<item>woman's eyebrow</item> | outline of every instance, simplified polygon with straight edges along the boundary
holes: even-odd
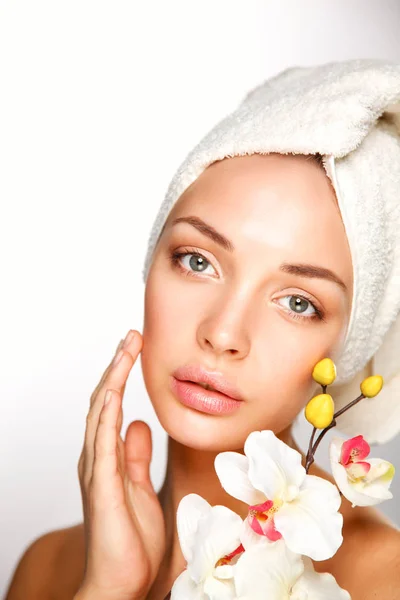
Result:
[[[305,263],[293,264],[284,262],[279,266],[279,270],[286,273],[302,277],[311,278],[316,278],[328,280],[333,282],[340,286],[344,292],[348,291],[345,284],[334,272],[327,268],[315,265]],[[226,237],[210,225],[197,216],[188,216],[174,219],[171,224],[171,227],[179,223],[184,222],[189,224],[196,228],[196,229],[229,252],[233,252],[235,248],[234,244]]]
[[[176,224],[182,222],[188,223],[198,229],[199,231],[230,252],[234,252],[235,248],[234,244],[227,238],[222,234],[218,232],[210,225],[205,222],[200,218],[196,216],[189,216],[187,217],[180,217],[173,220],[171,224],[171,227]]]
[[[334,272],[327,268],[322,267],[305,263],[294,264],[286,263],[282,263],[279,268],[282,271],[290,274],[297,275],[303,277],[324,279],[335,283],[339,285],[344,292],[348,292],[347,287],[345,284]]]

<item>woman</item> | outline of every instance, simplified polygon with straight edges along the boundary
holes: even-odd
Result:
[[[228,127],[225,120],[216,137],[212,131],[208,138],[218,150],[204,160],[206,144],[197,146],[169,186],[169,202],[161,208],[151,235],[144,276],[146,281],[143,332],[131,330],[91,396],[85,439],[78,467],[84,507],[84,524],[49,537],[40,546],[41,555],[56,557],[46,583],[31,575],[30,588],[41,588],[40,597],[47,597],[106,600],[140,599],[163,600],[185,566],[176,530],[176,511],[181,497],[192,492],[202,495],[211,505],[223,504],[245,518],[248,507],[224,492],[214,470],[214,456],[225,449],[242,452],[245,439],[252,430],[270,429],[289,446],[298,449],[291,433],[292,422],[316,390],[311,369],[322,357],[343,358],[350,333],[354,333],[362,309],[354,304],[355,264],[338,197],[317,146],[307,152],[282,148],[265,152],[254,144],[248,151],[229,152],[218,146]],[[354,600],[382,597],[400,599],[400,533],[373,508],[354,508],[343,498],[343,544],[331,559],[313,564],[317,571],[331,573]],[[145,385],[159,420],[168,434],[168,458],[166,478],[157,495],[150,480],[151,432],[145,422],[130,423],[123,441],[119,435],[122,422],[122,400],[127,377],[140,354]],[[185,380],[204,382],[210,374],[218,377],[212,381],[237,401],[194,401],[188,390],[200,392],[200,385],[181,383]],[[36,562],[31,552],[30,569],[19,566],[7,598],[17,598]],[[357,366],[356,379],[360,383],[370,367],[358,352],[350,366]],[[270,82],[296,87],[285,72]],[[330,475],[313,464],[309,472],[334,482]],[[261,106],[258,90],[246,99]],[[235,123],[241,126],[246,111],[236,112]],[[330,74],[341,68],[340,63],[326,66]],[[195,158],[203,152],[203,165],[197,168]],[[260,120],[253,104],[249,119]],[[356,75],[361,63],[347,65]],[[318,139],[323,155],[329,154]]]

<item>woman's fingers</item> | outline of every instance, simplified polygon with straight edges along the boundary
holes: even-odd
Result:
[[[98,384],[94,390],[91,396],[90,401],[90,406],[92,406],[97,396],[100,389],[103,384],[105,379],[108,375],[112,367],[114,358],[122,347],[124,343],[124,341],[122,338],[117,347],[113,358],[105,370]]]
[[[136,331],[134,338],[125,346],[117,352],[108,370],[106,375],[103,379],[92,404],[89,413],[94,415],[95,419],[100,413],[103,403],[106,390],[109,388],[117,390],[122,395],[126,385],[127,379],[132,367],[135,363],[142,346],[142,336]],[[118,362],[114,361],[119,358]]]
[[[115,362],[115,356],[94,398],[87,416],[84,449],[84,457],[86,477],[90,479],[93,466],[94,454],[94,442],[99,421],[99,417],[104,403],[105,394],[107,389],[112,389],[118,392],[121,397],[121,401],[119,410],[122,410],[122,398],[128,376],[132,367],[136,360],[142,346],[142,337],[137,331],[136,334],[129,344],[122,349],[122,354],[118,362]],[[118,423],[120,428],[122,423],[121,417],[117,415]],[[117,352],[116,357],[119,357]]]
[[[103,510],[107,510],[111,508],[117,508],[125,503],[124,491],[118,469],[117,446],[117,420],[121,402],[121,396],[116,390],[108,390],[105,398],[108,403],[103,406],[100,413],[98,426],[96,432],[94,443],[94,453],[93,470],[91,484],[92,493],[96,501],[96,509]]]
[[[90,405],[88,413],[86,419],[86,428],[84,441],[78,463],[78,472],[80,480],[82,480],[85,473],[88,478],[86,464],[88,457],[87,446],[86,441],[89,425],[89,421],[92,417],[92,413],[90,411],[107,376],[110,372],[113,366],[113,362],[119,351],[123,347],[124,340],[122,339],[119,343],[114,354],[113,358],[105,370],[98,384],[91,395],[90,400]],[[121,427],[123,418],[119,417],[119,432]],[[123,387],[122,394],[124,391],[124,385]],[[91,475],[89,472],[89,479]]]
[[[121,339],[118,345],[113,358],[104,372],[98,384],[92,394],[90,400],[90,406],[92,405],[96,398],[100,389],[111,370],[113,365],[113,361],[115,357],[123,346],[125,342],[129,335],[131,335],[131,339],[129,340],[124,348],[124,350],[130,351],[133,342],[135,337],[137,337],[138,333],[136,330],[130,330],[127,335],[125,339]]]
[[[108,375],[100,388],[96,397],[88,413],[86,420],[86,428],[84,446],[85,480],[90,481],[93,467],[94,453],[94,442],[99,422],[99,417],[103,406],[106,389],[113,389],[120,393],[123,385],[129,373],[133,363],[131,355],[124,351],[119,363],[114,363]]]

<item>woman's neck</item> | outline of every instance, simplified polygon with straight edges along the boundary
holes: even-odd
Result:
[[[210,505],[224,505],[238,514],[244,519],[247,515],[247,508],[245,504],[228,495],[222,487],[214,468],[214,460],[218,452],[200,451],[183,445],[169,437],[168,442],[167,470],[163,485],[158,494],[164,513],[166,528],[166,554],[163,563],[163,570],[165,574],[169,573],[174,578],[185,568],[185,561],[181,552],[176,525],[176,514],[179,502],[186,495],[190,493],[198,494],[208,501]],[[305,464],[305,457],[293,439],[290,426],[277,436],[288,445],[301,453]],[[242,448],[236,452],[244,453]]]

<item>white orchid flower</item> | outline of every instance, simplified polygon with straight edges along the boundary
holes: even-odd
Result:
[[[351,600],[350,594],[338,585],[333,575],[329,573],[317,573],[314,569],[312,562],[308,557],[303,557],[304,570],[303,574],[296,583],[293,589],[291,600]]]
[[[330,460],[332,472],[337,485],[345,497],[355,506],[369,506],[378,504],[393,497],[389,488],[395,472],[394,466],[388,461],[374,458],[366,459],[370,452],[370,447],[361,434],[360,435],[347,440],[337,437],[333,438],[330,444]]]
[[[187,567],[174,582],[171,592],[171,600],[236,600],[231,561],[238,553],[243,551],[240,540],[240,535],[243,525],[243,520],[235,513],[226,507],[220,505],[212,506],[200,496],[192,493],[182,498],[177,509],[177,528],[181,549],[187,563]]]
[[[290,551],[283,540],[278,540],[275,544],[267,543],[260,545],[252,545],[241,555],[234,567],[234,578],[237,600],[279,600],[292,598],[289,594],[293,586],[304,571],[304,567],[301,556]]]
[[[334,577],[328,573],[318,574],[314,569],[310,559],[291,552],[282,539],[273,544],[254,545],[242,554],[233,568],[237,600],[351,600],[350,593],[339,587]]]
[[[342,533],[343,517],[338,511],[341,501],[337,487],[328,481],[316,476],[308,475],[301,463],[301,454],[278,439],[271,430],[250,432],[244,446],[245,455],[234,452],[222,452],[217,455],[214,463],[217,474],[224,489],[232,496],[249,505],[249,513],[245,521],[245,527],[241,540],[245,549],[254,543],[277,540],[283,538],[289,549],[295,553],[308,556],[315,560],[324,560],[333,556],[343,541]]]

